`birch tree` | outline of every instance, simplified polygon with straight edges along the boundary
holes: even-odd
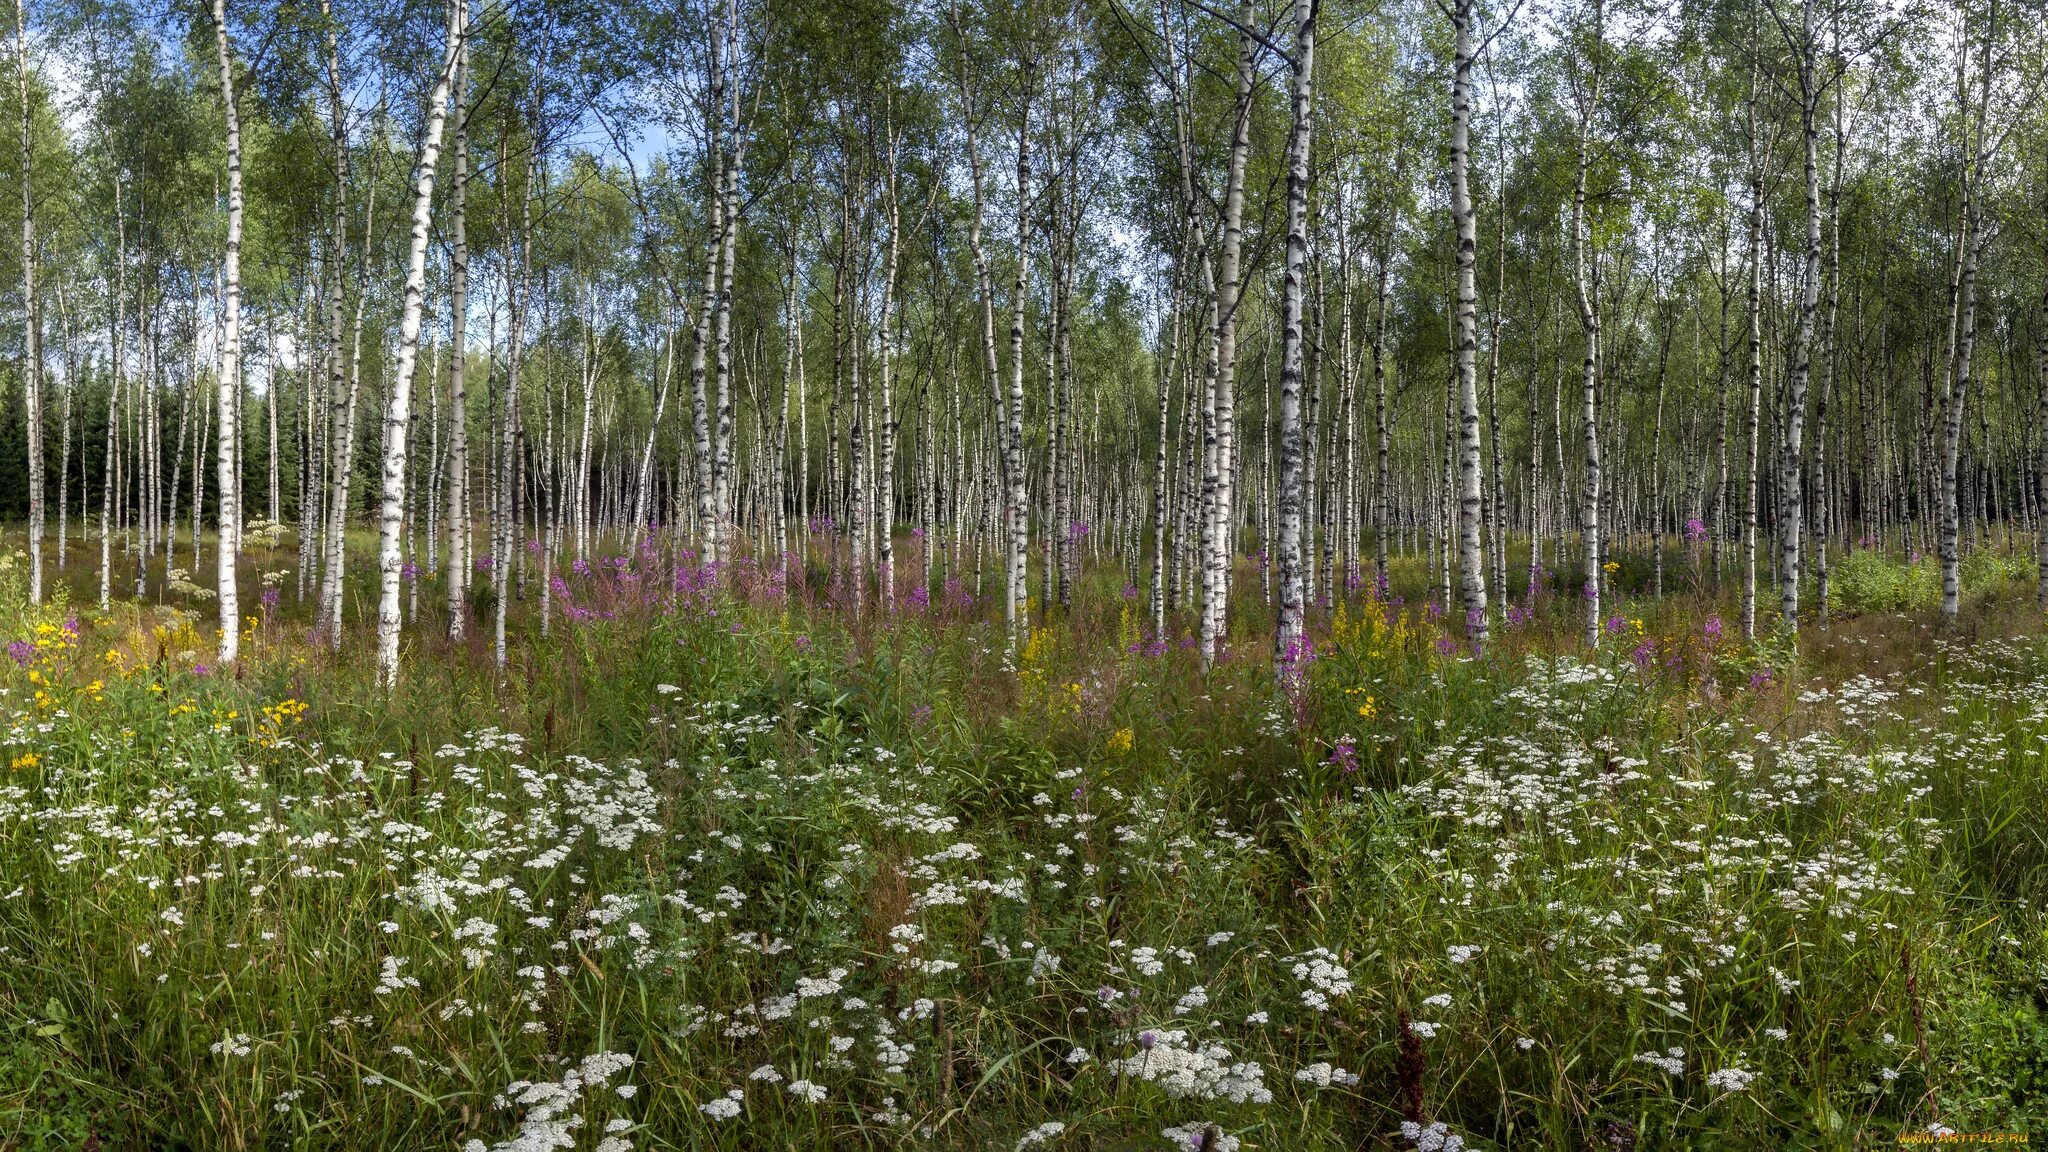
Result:
[[[435,80],[426,107],[426,118],[412,180],[414,199],[397,364],[384,415],[379,553],[380,589],[377,648],[380,677],[386,687],[396,687],[400,627],[401,531],[406,484],[407,448],[412,384],[417,362],[424,306],[426,254],[431,224],[434,183],[449,94],[465,34],[462,0],[455,0],[449,6],[445,60]]]
[[[1290,64],[1292,113],[1287,148],[1287,227],[1282,316],[1279,418],[1281,447],[1278,542],[1280,585],[1274,659],[1277,673],[1283,676],[1302,658],[1299,650],[1304,634],[1305,598],[1302,539],[1304,483],[1302,408],[1303,366],[1303,291],[1307,260],[1307,218],[1313,101],[1313,70],[1318,0],[1294,0],[1295,38]]]
[[[234,445],[238,439],[236,400],[240,375],[241,250],[244,212],[240,130],[224,0],[213,0],[212,9],[224,117],[227,164],[227,228],[222,270],[221,335],[218,364],[218,447],[219,497],[217,557],[217,590],[220,624],[219,663],[232,664],[238,656],[240,624],[236,577],[240,511],[236,504]]]

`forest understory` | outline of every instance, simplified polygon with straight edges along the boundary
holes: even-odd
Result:
[[[0,1148],[1442,1148],[1891,1147],[1910,1132],[2032,1132],[2048,1112],[2048,840],[2048,647],[2025,553],[1973,552],[1958,619],[1942,623],[1933,563],[1866,549],[1837,558],[1827,627],[1746,641],[1688,551],[1669,554],[1661,599],[1640,555],[1612,571],[1602,644],[1585,648],[1574,582],[1545,574],[1476,658],[1442,611],[1428,556],[1394,554],[1387,593],[1358,589],[1312,611],[1305,654],[1276,682],[1257,569],[1239,566],[1237,624],[1206,672],[1190,632],[1155,637],[1120,564],[1087,565],[1077,595],[1008,648],[999,600],[961,582],[854,613],[825,535],[787,586],[743,556],[708,572],[681,541],[662,536],[558,576],[544,635],[536,585],[514,579],[509,667],[481,639],[453,645],[429,574],[397,685],[384,688],[366,620],[334,652],[297,596],[261,597],[259,571],[291,552],[248,551],[249,617],[232,673],[215,668],[203,592],[90,607],[91,566],[52,576],[48,603],[27,605],[19,552],[3,571],[7,727],[0,819]]]

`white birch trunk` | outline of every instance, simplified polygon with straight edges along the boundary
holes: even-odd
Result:
[[[223,0],[213,0],[212,10],[225,122],[228,183],[226,240],[223,270],[222,328],[218,380],[220,432],[217,458],[220,490],[217,584],[220,630],[218,662],[230,665],[238,656],[240,626],[236,576],[239,512],[234,500],[235,384],[240,378],[240,314],[241,298],[240,253],[243,225],[243,199],[240,131]]]
[[[377,641],[379,678],[387,688],[396,687],[400,628],[401,536],[407,460],[406,436],[410,422],[411,390],[417,362],[424,302],[426,250],[431,226],[432,196],[449,91],[464,35],[459,2],[450,6],[446,59],[430,95],[425,126],[413,178],[415,197],[395,376],[388,395],[384,418],[379,555],[380,591]]]
[[[1482,488],[1478,397],[1476,379],[1477,298],[1476,275],[1476,214],[1469,187],[1469,132],[1471,117],[1473,47],[1472,42],[1473,0],[1455,0],[1453,11],[1454,53],[1450,155],[1452,210],[1456,232],[1456,270],[1454,334],[1455,379],[1458,396],[1458,567],[1468,637],[1476,653],[1489,639],[1485,561],[1481,548]],[[1589,430],[1591,468],[1597,472],[1597,445]]]
[[[1296,35],[1292,63],[1291,122],[1287,148],[1287,220],[1282,315],[1279,417],[1281,448],[1278,506],[1279,599],[1274,657],[1276,675],[1285,676],[1298,659],[1305,622],[1303,515],[1304,475],[1304,432],[1302,424],[1304,283],[1307,261],[1307,210],[1312,119],[1316,0],[1295,0]]]

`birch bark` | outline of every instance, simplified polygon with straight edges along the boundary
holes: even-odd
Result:
[[[429,97],[426,122],[413,175],[414,201],[396,369],[384,416],[379,558],[380,592],[377,641],[379,677],[386,688],[396,687],[400,630],[401,540],[412,383],[416,369],[424,303],[426,251],[431,227],[433,190],[449,93],[466,29],[461,24],[461,5],[459,0],[449,6],[446,57]]]
[[[212,8],[225,126],[228,182],[226,238],[223,271],[223,318],[218,379],[220,432],[217,458],[220,490],[217,590],[220,622],[219,663],[230,664],[238,657],[240,626],[236,574],[236,549],[240,514],[234,499],[235,384],[240,378],[240,323],[241,289],[240,261],[244,211],[241,163],[241,139],[223,0],[213,0]]]

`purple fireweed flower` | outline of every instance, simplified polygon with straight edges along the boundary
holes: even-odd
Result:
[[[1140,591],[1137,585],[1128,582],[1122,589],[1122,595],[1124,599],[1135,599],[1140,595]]]
[[[1299,675],[1304,666],[1315,659],[1314,641],[1308,635],[1302,634],[1289,639],[1281,656],[1284,673],[1290,675]]]
[[[1356,746],[1349,738],[1338,740],[1327,759],[1327,763],[1348,773],[1358,771],[1358,759]]]
[[[1703,638],[1710,648],[1721,639],[1723,632],[1722,620],[1717,615],[1708,617],[1702,626]]]
[[[261,603],[266,609],[278,607],[281,599],[280,591],[275,588],[265,588],[261,596]]]
[[[1706,534],[1706,527],[1701,519],[1691,518],[1686,521],[1684,528],[1685,534],[1688,541],[1697,542],[1704,538]]]
[[[1618,635],[1627,630],[1628,622],[1624,616],[1617,614],[1606,621],[1604,626],[1607,633],[1611,635]]]
[[[1458,643],[1449,636],[1442,636],[1437,639],[1435,646],[1438,655],[1448,657],[1458,652]]]
[[[29,641],[22,638],[8,643],[7,648],[7,653],[20,667],[27,668],[33,661],[34,645]]]

